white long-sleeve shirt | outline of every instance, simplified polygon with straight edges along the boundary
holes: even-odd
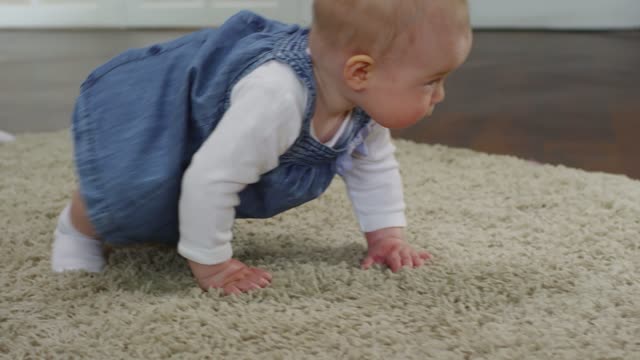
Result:
[[[308,92],[289,66],[275,61],[271,61],[259,67],[243,78],[232,89],[230,107],[210,136],[196,153],[184,175],[179,205],[180,235],[178,250],[182,256],[197,263],[209,265],[221,263],[232,257],[232,228],[235,217],[235,208],[239,203],[239,194],[247,185],[258,182],[260,176],[276,168],[280,157],[291,147],[301,132]],[[406,227],[402,184],[389,130],[376,124],[365,141],[368,151],[367,157],[354,154],[352,168],[343,174],[351,201],[363,233],[389,227]],[[324,145],[332,147],[350,125],[350,120],[346,119],[336,134]]]

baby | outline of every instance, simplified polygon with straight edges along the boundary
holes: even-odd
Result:
[[[369,249],[361,264],[365,270],[375,263],[389,266],[394,273],[403,267],[420,267],[431,255],[413,248],[404,239],[405,216],[402,183],[388,129],[408,127],[433,112],[435,105],[445,100],[444,84],[447,76],[467,59],[472,40],[466,0],[315,0],[311,29],[269,20],[248,11],[239,12],[220,27],[196,32],[169,42],[124,52],[92,72],[82,85],[74,110],[72,127],[76,168],[80,186],[58,220],[52,251],[52,268],[57,272],[69,270],[102,271],[105,265],[102,245],[133,245],[147,242],[174,245],[187,261],[201,289],[220,288],[226,294],[237,294],[268,286],[273,278],[267,271],[248,266],[232,257],[232,228],[235,218],[268,218],[321,196],[337,173],[343,178]]]

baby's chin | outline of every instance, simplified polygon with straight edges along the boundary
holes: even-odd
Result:
[[[433,115],[433,114],[435,110],[435,106],[433,107],[432,107],[426,112],[422,118],[427,118]]]
[[[376,121],[377,123],[386,128],[394,130],[404,129],[410,127],[414,125],[422,119],[424,117],[420,117],[422,118],[406,120],[398,119],[394,119],[390,121]]]
[[[434,111],[435,105],[429,108],[426,112],[422,109],[413,109],[416,111],[393,115],[392,112],[382,113],[371,113],[372,119],[382,126],[389,129],[404,129],[414,125],[423,119],[430,116]]]

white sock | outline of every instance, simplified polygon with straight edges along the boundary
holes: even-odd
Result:
[[[90,238],[82,234],[72,225],[70,215],[70,205],[67,205],[60,215],[54,235],[54,240],[52,248],[51,264],[53,272],[61,272],[75,270],[83,270],[89,272],[100,272],[104,269],[106,262],[103,251],[103,245],[101,241]]]
[[[12,135],[8,133],[1,130],[0,131],[0,143],[6,142],[10,142],[15,140],[15,137]]]

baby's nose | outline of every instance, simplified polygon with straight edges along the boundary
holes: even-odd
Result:
[[[446,95],[445,90],[443,85],[440,85],[436,91],[432,99],[434,105],[438,104],[444,101],[446,97]]]

